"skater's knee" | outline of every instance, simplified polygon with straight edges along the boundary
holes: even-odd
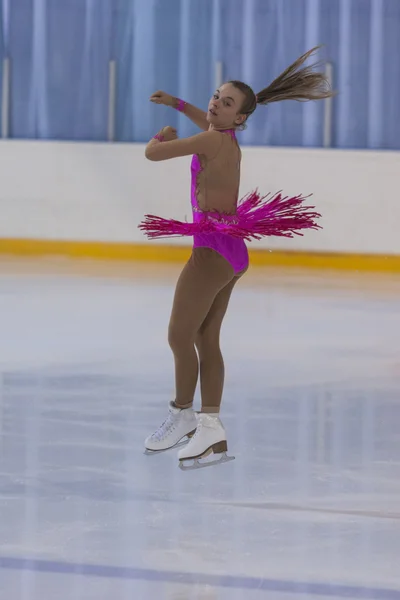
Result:
[[[171,349],[175,354],[179,354],[183,352],[187,352],[191,346],[193,349],[194,342],[193,338],[187,330],[178,324],[170,323],[168,330],[168,342]]]
[[[197,334],[195,340],[195,344],[199,354],[200,359],[201,359],[214,354],[219,353],[220,349],[219,342],[219,332],[208,331],[204,332],[199,331]]]

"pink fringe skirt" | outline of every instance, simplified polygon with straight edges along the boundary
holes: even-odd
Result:
[[[138,227],[151,239],[167,237],[173,237],[192,236],[198,233],[222,233],[249,241],[258,240],[266,236],[281,236],[291,238],[295,235],[303,235],[304,230],[322,228],[315,221],[322,216],[313,210],[314,206],[306,206],[302,203],[307,197],[300,196],[290,197],[282,197],[281,193],[262,197],[256,191],[251,193],[240,201],[235,215],[229,215],[213,212],[202,212],[200,218],[191,223],[168,219],[149,214],[145,216],[145,220],[140,223]]]

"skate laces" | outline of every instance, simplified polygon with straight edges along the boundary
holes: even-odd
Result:
[[[175,429],[176,423],[179,418],[179,414],[174,416],[171,412],[166,419],[158,429],[152,436],[154,440],[160,441],[166,437],[171,431]],[[173,418],[177,416],[177,419]]]

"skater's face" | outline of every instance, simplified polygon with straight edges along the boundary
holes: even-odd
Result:
[[[245,99],[244,93],[228,82],[217,89],[210,100],[208,108],[207,119],[214,129],[223,129],[236,128],[244,122],[245,116],[239,113]]]

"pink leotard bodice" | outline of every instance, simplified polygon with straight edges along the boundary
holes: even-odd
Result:
[[[240,273],[248,267],[249,260],[247,247],[243,239],[236,238],[224,233],[214,232],[216,233],[196,233],[193,237],[193,247],[208,247],[214,250],[223,256],[233,267],[235,274]],[[220,219],[221,217],[229,221],[235,219],[235,215],[222,215],[216,212],[206,212],[201,210],[198,205],[196,192],[197,188],[197,178],[202,169],[202,166],[198,156],[194,154],[191,164],[191,202],[193,214],[193,221],[197,222],[204,218],[213,218]]]

